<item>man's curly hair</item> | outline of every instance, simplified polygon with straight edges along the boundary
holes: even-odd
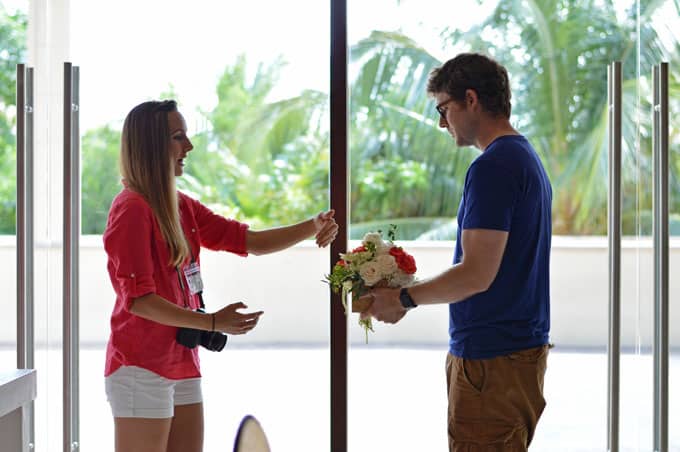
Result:
[[[427,90],[428,94],[433,95],[437,93],[445,92],[458,103],[464,102],[466,90],[470,89],[476,92],[480,103],[485,111],[495,116],[503,116],[509,119],[511,111],[511,92],[506,69],[496,61],[484,55],[476,53],[461,53],[441,66],[432,70],[428,83]]]

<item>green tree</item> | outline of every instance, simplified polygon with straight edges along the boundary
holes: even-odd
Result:
[[[0,181],[0,234],[14,234],[16,225],[16,137],[14,129],[16,122],[16,65],[24,60],[27,20],[25,15],[20,12],[9,14],[1,4],[0,7],[0,172],[1,176]]]
[[[663,1],[642,1],[640,7],[640,39],[636,39],[639,12],[633,2],[623,17],[617,15],[614,3],[591,0],[531,1],[501,1],[489,18],[463,34],[454,31],[449,35],[451,39],[464,39],[476,48],[496,56],[508,63],[508,68],[515,77],[515,111],[521,129],[529,135],[546,165],[554,186],[554,232],[561,234],[606,234],[607,209],[608,161],[606,66],[617,59],[623,63],[623,152],[623,229],[625,234],[636,234],[639,225],[641,233],[650,233],[647,224],[639,224],[638,209],[643,219],[651,209],[651,139],[649,93],[644,91],[645,75],[651,72],[651,66],[662,59],[664,49],[651,18]],[[518,34],[519,39],[494,40],[482,38],[490,28],[498,35]],[[640,43],[640,62],[635,50]],[[638,81],[638,62],[643,76]],[[636,105],[640,93],[641,105]]]
[[[290,223],[312,215],[328,206],[328,183],[329,161],[328,129],[324,121],[328,95],[314,91],[305,91],[298,96],[274,102],[266,100],[278,79],[281,62],[259,67],[253,80],[246,79],[246,57],[241,57],[224,71],[216,87],[218,103],[211,111],[203,113],[209,127],[191,137],[195,150],[190,153],[184,175],[178,179],[178,188],[198,197],[217,212],[249,223],[258,228]],[[120,131],[106,126],[87,131],[82,140],[82,233],[97,234],[103,233],[111,200],[120,189],[118,163]]]
[[[635,34],[637,25],[636,9],[630,9],[622,20],[617,16],[613,3],[590,0],[510,0],[499,2],[489,18],[465,31],[445,30],[441,34],[449,47],[491,54],[508,67],[513,85],[513,118],[519,129],[529,137],[544,161],[554,186],[554,232],[561,234],[606,234],[607,152],[606,67],[609,62],[620,59],[624,64],[624,138],[624,232],[634,234],[638,225],[637,206],[644,212],[652,208],[649,187],[639,174],[650,168],[650,129],[646,114],[639,114],[636,107],[638,83]],[[444,152],[452,161],[451,144],[438,143],[433,139],[428,146],[411,140],[426,123],[435,130],[437,122],[423,120],[428,116],[424,102],[426,73],[440,63],[424,49],[400,33],[375,32],[353,49],[353,59],[362,62],[359,79],[362,84],[353,90],[353,111],[366,126],[365,134],[353,147],[353,158],[395,161],[393,148],[402,150],[401,160],[413,162],[422,161],[423,155]],[[661,2],[643,2],[641,22],[641,63],[644,73],[663,55],[671,52],[677,62],[677,49],[664,49],[650,18]],[[456,208],[452,200],[459,198],[462,181],[461,174],[467,167],[471,157],[467,150],[464,154],[447,171],[450,176],[447,205]],[[436,188],[442,179],[438,176],[429,178],[429,184]],[[360,180],[356,189],[357,193],[369,192]],[[452,213],[443,209],[430,215],[439,216]],[[634,125],[640,120],[641,131],[638,151],[638,130]],[[672,91],[677,90],[677,78],[673,77]],[[413,210],[407,215],[416,217],[423,214]],[[373,123],[377,118],[390,118],[378,124]],[[643,111],[649,111],[649,105],[642,104]],[[397,205],[394,198],[388,204]],[[428,136],[436,136],[433,129]]]
[[[351,119],[351,174],[352,238],[358,238],[369,229],[384,229],[391,223],[399,225],[399,239],[414,239],[429,231],[427,238],[451,237],[456,231],[451,220],[456,214],[467,167],[477,153],[469,148],[456,150],[448,133],[438,128],[438,115],[425,92],[430,69],[441,63],[413,40],[397,32],[374,31],[369,37],[358,42],[351,50],[351,62],[359,66],[358,75],[352,83],[350,111]]]
[[[260,65],[251,82],[246,75],[246,59],[241,55],[234,64],[226,68],[217,85],[217,105],[210,112],[204,112],[210,129],[192,138],[197,152],[192,152],[186,174],[179,182],[181,187],[198,194],[216,210],[261,227],[284,224],[312,215],[328,206],[328,164],[329,154],[328,129],[324,121],[328,98],[327,94],[307,89],[297,96],[273,102],[267,100],[278,80],[279,72],[283,62],[279,60],[268,66]]]
[[[81,189],[81,228],[82,234],[102,234],[105,228],[111,202],[121,188],[119,167],[120,131],[115,129],[111,126],[107,125],[86,132],[82,138],[81,145],[82,152]]]

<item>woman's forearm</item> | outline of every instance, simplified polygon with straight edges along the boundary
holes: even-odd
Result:
[[[208,315],[188,309],[183,308],[175,304],[170,302],[156,294],[153,293],[134,299],[130,307],[130,312],[140,317],[166,325],[172,326],[198,329],[210,331],[212,327],[212,320],[211,315]]]
[[[314,219],[310,219],[293,225],[275,228],[259,231],[248,231],[246,239],[247,249],[249,253],[257,255],[266,254],[282,250],[290,247],[301,241],[313,236],[316,232],[314,223]]]

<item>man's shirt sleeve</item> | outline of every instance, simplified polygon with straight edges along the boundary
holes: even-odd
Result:
[[[465,204],[462,229],[488,229],[510,231],[515,206],[520,194],[520,185],[518,179],[512,175],[510,171],[494,163],[476,160],[470,168],[466,180],[464,193]]]

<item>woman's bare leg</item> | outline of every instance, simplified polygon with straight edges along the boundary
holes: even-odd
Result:
[[[126,418],[121,417],[114,418],[115,428],[115,452],[166,452],[170,432],[171,428],[172,418],[157,419],[145,418]]]
[[[203,452],[203,436],[204,430],[203,407],[203,403],[196,403],[185,405],[174,405],[174,419],[173,417],[168,441],[167,452]]]

